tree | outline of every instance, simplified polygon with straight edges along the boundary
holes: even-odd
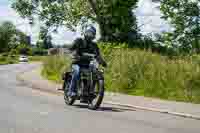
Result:
[[[39,15],[40,20],[44,22],[47,27],[57,27],[61,25],[65,25],[65,26],[73,31],[78,24],[84,25],[86,23],[90,20],[99,24],[101,36],[101,40],[106,41],[115,41],[117,37],[119,41],[123,41],[127,40],[127,35],[130,33],[134,33],[138,31],[137,27],[136,18],[132,10],[136,8],[137,0],[29,0],[31,1],[23,0],[13,0],[12,6],[22,17],[26,17],[32,19],[35,14]]]
[[[163,18],[167,20],[171,23],[174,28],[173,35],[173,40],[174,41],[170,40],[175,43],[180,44],[180,46],[184,51],[188,51],[193,48],[194,50],[195,48],[196,52],[200,53],[200,42],[199,44],[200,36],[200,2],[197,0],[162,0],[161,5],[161,10],[163,14]]]
[[[25,55],[31,55],[31,50],[30,46],[29,46],[25,44],[20,44],[22,45],[19,45],[16,49],[18,53],[18,54]]]
[[[10,42],[14,34],[15,32],[16,34],[16,28],[11,22],[5,21],[7,22],[3,22],[1,26],[0,24],[0,52],[8,51],[8,50],[10,46],[9,47],[9,42]]]
[[[50,34],[49,33],[48,28],[44,27],[41,27],[40,30],[39,38],[41,42],[40,44],[39,44],[41,48],[48,49],[53,47],[52,40],[52,38]]]
[[[17,29],[16,29],[11,38],[9,44],[9,49],[14,49],[18,47],[18,46],[23,44],[24,45],[30,46],[30,43],[28,39],[29,39],[29,36],[28,36],[24,33]]]
[[[26,35],[24,33],[17,29],[16,30],[15,24],[14,26],[11,22],[7,21],[5,22],[3,22],[0,26],[0,52],[7,52],[11,50],[12,49],[16,48],[17,46],[21,44],[26,44],[27,46]]]
[[[43,45],[45,46],[42,46],[46,49],[52,48],[53,46],[52,42],[52,38],[51,35],[47,35],[44,40]]]

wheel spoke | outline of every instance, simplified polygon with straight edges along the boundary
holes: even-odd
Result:
[[[65,81],[66,83],[65,82],[64,95],[64,99],[66,104],[68,105],[72,105],[75,101],[77,99],[69,97],[68,94],[69,89],[70,81]]]

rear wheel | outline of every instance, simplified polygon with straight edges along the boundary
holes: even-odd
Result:
[[[104,94],[104,90],[105,92],[104,87],[104,80],[99,80],[95,82],[94,87],[94,97],[89,103],[89,109],[95,110],[99,108],[103,100]]]
[[[67,80],[65,80],[63,84],[64,92],[64,99],[66,104],[69,105],[73,105],[76,99],[74,98],[72,98],[68,96],[69,88],[71,80],[69,79]]]

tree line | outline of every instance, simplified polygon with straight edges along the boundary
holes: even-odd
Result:
[[[150,36],[144,36],[140,34],[135,13],[134,12],[137,7],[138,0],[29,0],[31,1],[23,0],[13,0],[12,7],[23,17],[34,19],[34,16],[39,16],[40,20],[44,23],[47,29],[51,27],[56,28],[63,25],[70,29],[74,31],[76,26],[81,25],[83,29],[88,25],[88,21],[99,24],[101,37],[100,41],[107,42],[123,42],[128,43],[130,47],[137,47],[145,49],[151,49],[158,52],[166,54],[177,54],[184,53],[188,54],[193,53],[200,53],[199,39],[200,35],[200,2],[197,0],[161,0],[161,4],[160,9],[162,13],[162,17],[169,22],[171,26],[174,30],[171,32],[166,32],[161,34],[155,35],[155,40]]]
[[[28,40],[26,39],[28,39],[26,35],[22,32],[20,30],[16,29],[15,25],[14,25],[10,22],[6,21],[8,22],[3,22],[0,26],[0,52],[7,52],[12,50],[13,49],[17,49],[19,45],[17,44],[21,44],[28,45]]]
[[[47,34],[47,30],[45,28],[41,27],[40,30],[39,38],[36,45],[34,47],[31,43],[31,37],[27,35],[23,32],[16,28],[16,27],[13,23],[9,21],[6,21],[0,24],[0,54],[3,53],[7,53],[6,55],[10,54],[11,55],[23,54],[26,55],[43,55],[47,54],[47,49],[52,48],[53,46],[52,42],[52,38],[51,36]]]

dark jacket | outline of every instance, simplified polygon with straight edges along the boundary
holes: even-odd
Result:
[[[86,65],[90,63],[90,59],[89,58],[85,58],[83,55],[83,53],[86,53],[95,54],[97,57],[98,62],[104,66],[106,66],[106,63],[101,56],[100,53],[99,49],[96,43],[92,42],[89,42],[80,38],[79,38],[75,40],[71,48],[70,49],[70,50],[75,52],[75,55],[72,63],[75,64],[79,64],[79,65],[83,64],[87,64]]]

